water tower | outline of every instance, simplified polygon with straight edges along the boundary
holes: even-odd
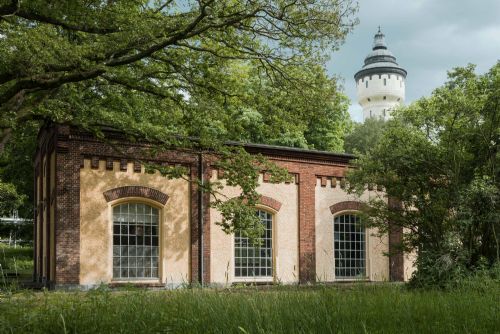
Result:
[[[370,118],[380,118],[386,120],[390,118],[391,112],[394,108],[404,103],[405,97],[405,82],[407,73],[406,70],[399,66],[394,55],[388,50],[385,42],[384,35],[379,28],[377,33],[374,37],[373,49],[367,56],[364,61],[364,65],[361,70],[356,73],[354,77],[356,82],[358,102],[363,107],[363,120]]]

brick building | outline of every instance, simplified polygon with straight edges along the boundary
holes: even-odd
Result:
[[[184,179],[168,179],[157,173],[149,173],[137,160],[186,166],[189,171],[189,178],[196,179],[201,173],[206,181],[223,177],[204,156],[187,152],[172,151],[161,153],[152,159],[146,152],[148,144],[127,142],[120,133],[108,131],[105,137],[114,142],[113,147],[87,133],[61,124],[40,130],[35,161],[35,280],[51,287],[89,287],[101,284],[118,284],[130,282],[147,285],[172,287],[193,282],[216,285],[225,285],[239,282],[282,283],[330,282],[352,280],[382,281],[407,279],[412,269],[410,261],[401,254],[385,256],[402,236],[398,230],[382,238],[376,237],[373,230],[365,229],[359,222],[360,199],[345,193],[345,173],[353,156],[349,155],[263,145],[245,145],[249,153],[259,153],[288,170],[293,176],[293,182],[278,184],[269,183],[269,176],[264,172],[260,177],[259,193],[263,195],[256,210],[266,228],[261,246],[256,248],[242,235],[227,235],[214,223],[220,219],[220,214],[209,206],[210,197],[197,191],[196,184]],[[238,196],[238,189],[226,186],[223,191],[229,197]],[[361,201],[381,194],[375,190],[367,190]]]

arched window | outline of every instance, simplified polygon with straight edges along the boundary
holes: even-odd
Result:
[[[260,246],[255,246],[250,243],[248,238],[244,236],[239,232],[235,232],[235,277],[240,278],[255,278],[264,277],[271,278],[273,275],[273,256],[272,233],[273,215],[267,211],[257,210],[256,213],[260,219],[265,228],[262,236]]]
[[[368,88],[368,81],[365,82],[366,88]]]
[[[384,86],[386,86],[387,82],[385,77],[383,80],[384,80]]]
[[[140,279],[159,278],[158,262],[159,256],[159,211],[158,209],[143,203],[125,203],[113,207],[113,279],[119,280]]]
[[[334,243],[335,265],[335,277],[341,279],[366,278],[366,244],[365,229],[361,224],[359,215],[351,213],[336,215],[334,221]]]

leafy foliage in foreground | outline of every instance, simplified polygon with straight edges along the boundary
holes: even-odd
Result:
[[[500,262],[500,149],[500,61],[485,75],[475,75],[473,66],[455,69],[449,73],[449,81],[442,87],[435,90],[431,97],[422,99],[406,108],[396,111],[394,119],[386,124],[384,134],[376,146],[361,157],[357,163],[359,168],[349,175],[352,191],[362,192],[367,184],[376,184],[384,187],[388,196],[401,200],[401,206],[392,207],[382,198],[374,198],[369,204],[371,208],[367,222],[379,228],[383,234],[389,231],[388,220],[404,229],[403,249],[417,251],[417,272],[412,282],[418,285],[445,285],[472,272],[493,267]]]
[[[308,288],[284,287],[260,291],[252,289],[214,291],[209,290],[155,291],[139,291],[109,292],[105,288],[82,293],[31,293],[17,294],[0,302],[0,327],[3,332],[28,333],[129,333],[152,332],[191,333],[410,333],[454,333],[459,332],[494,333],[500,327],[498,298],[500,298],[498,284],[484,290],[466,289],[452,292],[432,291],[409,291],[400,286],[379,285],[344,287],[312,287]]]
[[[162,146],[214,151],[229,157],[223,143],[227,140],[235,140],[332,150],[342,150],[344,132],[349,126],[347,101],[335,79],[326,74],[325,63],[330,52],[340,46],[357,21],[353,16],[357,8],[353,1],[264,0],[134,1],[90,1],[0,0],[0,135],[0,153],[17,168],[22,166],[22,162],[11,158],[8,145],[15,146],[16,133],[25,131],[25,126],[38,126],[53,122],[70,124],[88,130],[102,137],[101,126],[113,127],[127,134],[130,140],[144,139]],[[18,194],[32,194],[12,173],[0,174],[0,182],[16,184]],[[226,221],[248,211],[240,205],[227,205],[226,209],[235,208],[226,217]],[[240,178],[238,186],[247,190],[257,177],[255,172],[247,178]],[[181,177],[180,170],[164,168],[161,173],[171,177]],[[245,200],[250,207],[255,203],[254,190],[248,190]],[[5,197],[16,196],[14,189],[0,188]],[[257,163],[247,158],[241,150],[232,153],[241,157],[236,159]],[[182,138],[199,137],[196,145]],[[21,179],[32,180],[31,175],[27,174]],[[10,201],[11,207],[20,206],[17,202]],[[215,192],[214,188],[207,187],[206,191]]]

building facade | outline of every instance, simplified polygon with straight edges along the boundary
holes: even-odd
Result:
[[[41,129],[35,161],[35,280],[50,287],[90,287],[102,284],[134,283],[151,286],[173,287],[189,283],[201,283],[209,285],[228,285],[236,283],[283,283],[332,282],[357,280],[380,281],[403,281],[411,274],[411,263],[400,253],[393,251],[401,238],[401,231],[396,229],[382,238],[375,236],[377,231],[363,228],[359,215],[363,200],[384,194],[371,188],[360,199],[345,192],[345,175],[353,156],[349,155],[262,145],[246,145],[244,149],[253,154],[259,153],[288,170],[294,181],[278,184],[269,183],[269,174],[262,170],[258,191],[262,196],[255,210],[265,228],[260,246],[256,247],[240,234],[225,234],[217,224],[221,214],[209,206],[211,197],[198,191],[195,181],[200,176],[207,180],[224,182],[223,171],[215,169],[211,156],[173,150],[152,156],[147,143],[130,143],[118,132],[105,131],[107,141],[101,141],[89,134],[68,126],[56,125]],[[183,165],[189,172],[184,179],[169,179],[147,169],[137,161],[146,161],[161,165]],[[223,192],[229,199],[240,194],[235,187],[224,187]]]
[[[405,98],[406,70],[399,66],[394,55],[389,51],[385,42],[385,36],[379,29],[374,38],[373,47],[371,52],[366,56],[362,69],[355,74],[354,78],[356,83],[358,102],[363,109],[363,120],[370,118],[378,118],[386,120],[390,118],[391,113],[394,108],[404,103]]]

